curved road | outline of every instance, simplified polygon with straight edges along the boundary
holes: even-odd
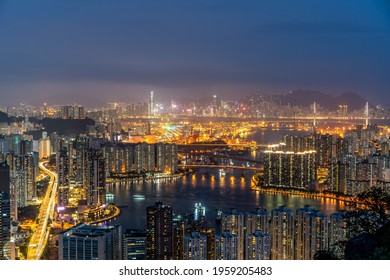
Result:
[[[57,174],[47,169],[45,165],[48,162],[40,162],[39,167],[42,171],[50,177],[50,181],[44,198],[42,202],[38,216],[38,223],[35,231],[31,237],[27,255],[27,260],[39,260],[43,253],[47,243],[50,231],[49,219],[53,219],[55,203],[56,196],[57,190],[57,180],[58,182]]]

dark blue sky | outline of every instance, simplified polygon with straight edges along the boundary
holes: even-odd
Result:
[[[57,0],[0,0],[0,105],[7,105],[25,102],[38,104],[44,101],[51,103],[78,103],[103,104],[108,101],[138,102],[146,100],[150,90],[154,90],[157,100],[210,97],[213,93],[227,98],[258,93],[286,93],[295,89],[316,89],[336,96],[344,92],[356,92],[373,102],[390,105],[390,0],[305,0],[301,1],[281,0],[191,0]]]

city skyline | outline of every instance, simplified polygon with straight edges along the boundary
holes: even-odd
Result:
[[[136,102],[147,100],[150,91],[154,91],[157,99],[208,97],[215,93],[226,98],[261,93],[286,93],[298,89],[319,90],[332,95],[339,95],[345,92],[355,92],[374,103],[389,105],[387,95],[390,89],[388,77],[390,38],[390,5],[384,1],[301,1],[292,5],[285,1],[214,1],[185,2],[172,0],[161,3],[153,1],[68,1],[61,4],[43,0],[32,3],[28,1],[0,1],[0,42],[2,49],[0,56],[0,86],[4,104],[9,105],[24,102],[38,104],[45,102],[52,104],[76,103],[98,105],[108,103],[107,96],[118,102],[126,102],[130,99]]]
[[[309,260],[320,259],[345,260],[390,259],[390,78],[390,3],[386,0],[300,0],[201,0],[197,1],[175,0],[79,0],[57,1],[0,0],[0,260]],[[244,275],[272,275],[272,267],[250,267]],[[236,267],[213,267],[214,275],[235,275]],[[125,265],[118,275],[134,274]]]

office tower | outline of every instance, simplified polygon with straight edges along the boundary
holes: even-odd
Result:
[[[217,234],[215,239],[216,239],[215,243],[216,251],[216,260],[239,260],[239,256],[240,252],[238,248],[239,248],[239,239],[237,235],[238,234],[231,234],[230,231],[226,230],[221,234]]]
[[[271,211],[271,227],[270,231],[271,235],[271,259],[276,260],[290,260],[294,259],[294,235],[295,231],[294,226],[294,215],[292,210],[288,209],[281,205],[280,207]]]
[[[244,214],[240,212],[239,212],[235,209],[230,209],[229,211],[225,212],[222,213],[221,220],[221,227],[222,231],[229,231],[232,235],[237,235],[238,241],[238,253],[237,257],[240,261],[244,259]]]
[[[8,194],[0,191],[0,260],[3,259],[3,249],[5,244],[10,240],[11,233],[11,229],[10,208],[10,202]]]
[[[165,205],[161,202],[156,202],[154,206],[147,207],[146,212],[147,216],[146,225],[146,231],[147,239],[146,237],[147,251],[147,259],[156,260],[168,260],[173,258],[173,224],[172,207]]]
[[[105,161],[101,151],[96,149],[89,149],[87,153],[88,162],[87,163],[88,168],[87,169],[88,173],[87,182],[87,191],[86,195],[87,199],[87,205],[91,208],[95,208],[104,205],[106,202],[106,179],[105,175],[106,171],[105,166]]]
[[[146,258],[146,231],[144,230],[129,229],[124,233],[123,240],[123,259],[126,260],[145,260]]]
[[[316,252],[319,251],[328,249],[329,241],[329,234],[328,230],[329,226],[329,221],[328,216],[322,214],[308,205],[305,205],[305,207],[297,210],[296,213],[296,228],[295,246],[296,254],[295,259],[300,260],[309,260],[313,259]]]
[[[58,177],[58,182],[57,180],[58,188],[58,196],[57,207],[66,207],[68,204],[69,195],[70,181],[70,159],[67,150],[68,149],[64,147],[57,153],[56,158],[56,166]]]
[[[266,209],[257,208],[252,211],[246,214],[246,233],[248,234],[253,233],[256,231],[260,231],[265,234],[269,234],[269,222],[268,213]]]
[[[152,90],[150,93],[150,102],[149,111],[150,109],[149,114],[151,116],[153,116],[154,112],[154,94]]]
[[[122,257],[122,234],[120,225],[114,226],[92,226],[84,224],[80,224],[59,234],[59,260],[120,260]]]
[[[245,259],[248,260],[269,260],[270,258],[271,248],[270,250],[271,244],[271,240],[270,235],[262,233],[262,232],[257,230],[250,234],[246,234]]]
[[[183,259],[186,260],[206,260],[207,258],[207,237],[204,235],[202,235],[197,232],[191,232],[191,234],[189,235],[185,235],[184,238],[184,255]]]

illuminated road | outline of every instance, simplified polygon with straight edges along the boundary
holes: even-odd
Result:
[[[236,166],[220,165],[209,165],[191,164],[179,164],[178,167],[183,167],[183,168],[187,167],[189,168],[193,167],[198,168],[222,168],[230,169],[228,168],[237,169],[249,170],[258,171],[262,170],[261,168],[253,167]]]
[[[50,181],[44,198],[42,202],[38,216],[38,222],[37,227],[32,236],[30,242],[28,249],[27,258],[29,260],[39,260],[41,257],[47,243],[50,231],[49,219],[53,219],[56,195],[57,191],[57,174],[51,171],[45,167],[46,162],[40,162],[39,167],[42,171],[50,177]]]

